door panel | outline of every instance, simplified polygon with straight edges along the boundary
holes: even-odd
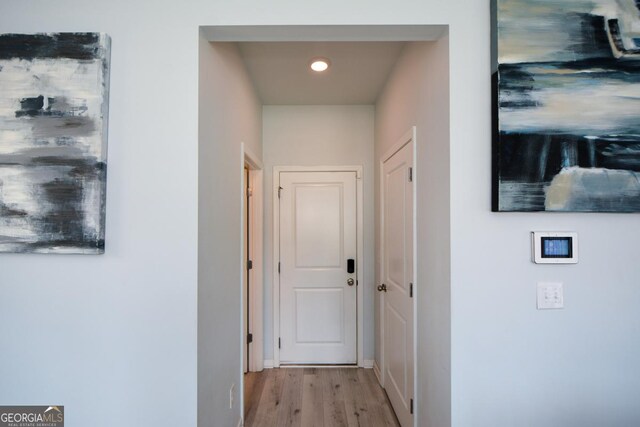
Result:
[[[383,164],[382,182],[383,202],[382,234],[383,238],[382,257],[382,278],[388,292],[383,292],[384,322],[384,334],[383,343],[385,388],[394,409],[402,426],[407,427],[413,425],[413,415],[410,410],[414,392],[414,317],[413,300],[410,289],[414,281],[413,274],[413,184],[410,179],[410,170],[413,166],[413,142],[406,145]]]
[[[356,274],[347,273],[347,258],[357,259],[356,235],[357,231],[356,188],[356,172],[281,172],[279,177],[281,190],[280,207],[280,334],[281,341],[280,363],[305,363],[332,364],[357,362],[356,319],[356,286],[349,286],[346,281],[351,278],[356,282]]]
[[[344,257],[343,248],[344,239],[342,226],[343,212],[342,202],[343,196],[342,185],[326,184],[328,185],[298,186],[294,187],[295,195],[295,247],[296,268],[339,268]],[[317,226],[322,223],[322,227]]]
[[[387,287],[394,286],[400,291],[404,292],[407,286],[405,272],[405,259],[406,255],[405,250],[406,243],[403,228],[406,218],[406,212],[405,201],[407,197],[406,191],[407,173],[407,168],[405,163],[398,163],[395,168],[390,170],[386,176],[387,180],[387,190],[388,200],[385,201],[386,207],[385,217],[387,226],[385,230],[385,242],[386,246],[385,269],[387,273]]]
[[[407,319],[388,305],[386,315],[388,332],[391,332],[389,336],[389,348],[394,350],[388,352],[386,361],[387,365],[387,371],[389,374],[387,388],[390,385],[396,389],[393,391],[401,396],[407,396],[407,371],[406,360],[409,358],[406,352],[407,348]]]
[[[342,289],[333,289],[322,288],[318,289],[296,289],[296,342],[301,343],[323,343],[344,344],[344,309],[343,305],[344,297],[344,293]],[[324,319],[320,323],[318,319]]]

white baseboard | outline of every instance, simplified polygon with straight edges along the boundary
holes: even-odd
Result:
[[[264,360],[264,369],[271,369],[275,366],[274,365],[273,359],[267,359],[269,360]]]
[[[243,425],[243,418],[241,417],[238,422],[238,423],[237,427],[243,427],[244,423]]]
[[[370,369],[374,367],[375,361],[373,360],[369,360],[365,359],[363,362],[363,368],[368,369]]]
[[[376,361],[374,361],[373,367],[374,373],[377,378],[379,383],[382,384],[381,377],[381,372],[379,367]]]

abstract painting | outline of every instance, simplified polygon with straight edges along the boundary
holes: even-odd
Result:
[[[631,212],[640,212],[640,0],[493,0],[494,77],[493,211]]]
[[[99,254],[105,251],[105,222],[107,129],[110,52],[110,37],[100,33],[54,33],[50,34],[0,34],[0,252],[37,253]]]

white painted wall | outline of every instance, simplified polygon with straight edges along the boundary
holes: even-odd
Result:
[[[273,359],[273,305],[272,293],[273,231],[271,225],[273,221],[273,198],[271,193],[273,184],[273,166],[311,166],[362,165],[364,169],[363,175],[364,197],[364,279],[361,283],[364,287],[364,360],[372,359],[374,348],[373,323],[374,247],[373,214],[373,178],[374,106],[263,106],[263,156],[265,175],[265,233],[264,237],[265,257],[265,305],[264,309],[265,329],[265,359]]]
[[[186,13],[168,9],[158,10],[153,2],[60,1],[55,3],[25,2],[0,2],[0,30],[4,32],[103,31],[111,35],[113,44],[111,71],[106,222],[106,254],[99,256],[12,255],[0,253],[0,404],[64,404],[67,427],[95,426],[153,426],[196,425],[196,414],[197,122],[197,28],[194,17],[182,20]]]
[[[198,228],[198,426],[238,425],[242,378],[241,369],[241,310],[241,210],[243,161],[240,143],[244,142],[249,150],[257,156],[262,156],[262,107],[245,68],[237,46],[231,43],[210,43],[200,38],[199,99]],[[233,408],[229,408],[229,395],[232,384],[235,384],[233,395],[235,404]]]
[[[418,276],[415,284],[417,311],[417,369],[418,373],[416,405],[419,426],[450,426],[451,393],[450,308],[451,265],[450,252],[450,216],[449,99],[449,41],[447,36],[436,42],[413,42],[405,47],[376,104],[376,164],[380,165],[381,157],[413,126],[417,126],[415,184],[417,188],[417,244]],[[376,318],[376,362],[380,366],[380,319]],[[380,219],[379,166],[376,170],[376,218]],[[380,247],[376,244],[376,283],[380,282],[379,275]],[[379,313],[380,297],[376,292],[376,313]],[[376,242],[380,241],[380,226],[376,230]]]
[[[491,133],[489,1],[397,0],[326,0],[315,4],[291,0],[257,1],[202,0],[176,1],[26,0],[0,3],[0,27],[4,32],[105,31],[113,37],[112,56],[108,194],[107,199],[107,254],[99,257],[0,255],[0,403],[58,402],[67,405],[68,426],[193,426],[196,422],[196,327],[198,210],[198,25],[450,24],[450,136],[452,424],[458,426],[534,425],[539,426],[640,425],[640,329],[637,243],[640,239],[637,215],[587,214],[499,214],[490,212]],[[537,267],[529,262],[529,230],[570,229],[580,232],[581,261],[574,267]],[[535,311],[535,283],[539,280],[564,280],[566,310],[554,312]],[[239,357],[235,366],[218,365],[214,377],[200,378],[213,397],[229,393],[224,371],[239,372]],[[240,350],[237,342],[225,342],[226,332],[214,329],[215,358],[228,361]],[[217,409],[208,423],[224,426],[240,417],[237,406],[232,417]],[[226,311],[211,314],[212,322],[233,322]],[[112,417],[95,417],[103,408],[112,408]],[[220,253],[230,242],[218,241],[211,244]],[[231,288],[223,298],[232,302],[237,296]],[[235,179],[222,168],[219,180]]]
[[[446,22],[450,22],[451,152],[452,366],[452,425],[486,427],[499,425],[584,427],[640,425],[640,322],[637,247],[640,231],[638,214],[604,214],[490,213],[491,153],[491,124],[489,70],[489,2],[467,2],[462,9],[458,3],[459,19],[454,18],[453,3]],[[580,233],[580,263],[573,266],[538,266],[530,262],[530,232],[534,230],[572,230]],[[565,309],[560,311],[536,311],[536,282],[548,280],[565,282]]]

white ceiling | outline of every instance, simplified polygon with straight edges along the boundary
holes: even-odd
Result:
[[[264,105],[365,105],[374,104],[378,95],[401,52],[405,42],[242,42],[238,45],[250,76]],[[331,67],[323,73],[317,73],[310,70],[309,65],[311,59],[318,56],[327,57],[331,62]]]

